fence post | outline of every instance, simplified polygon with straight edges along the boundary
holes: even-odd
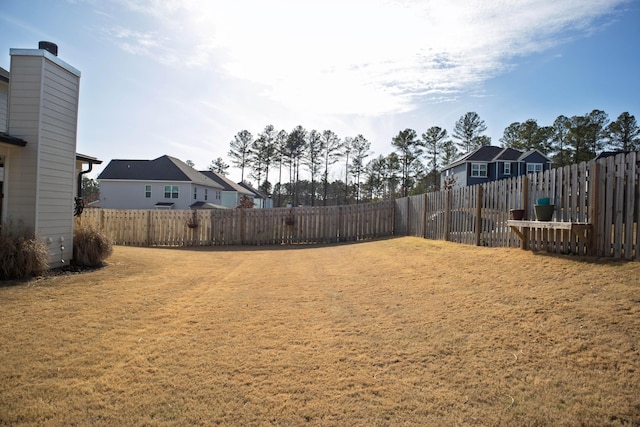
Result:
[[[146,213],[147,219],[147,231],[146,242],[146,246],[150,246],[151,245],[152,237],[152,219],[151,221],[152,215],[152,211],[147,209]]]
[[[426,238],[427,236],[427,232],[426,228],[427,224],[427,202],[428,200],[427,193],[424,194],[423,209],[423,236],[421,237]]]
[[[525,214],[524,220],[525,219],[529,219],[528,203],[529,191],[529,182],[528,175],[523,175],[522,178],[522,209],[524,210]]]
[[[596,249],[601,247],[601,236],[598,229],[600,208],[599,205],[600,191],[600,166],[598,162],[594,161],[592,172],[594,173],[590,177],[590,182],[588,183],[589,193],[589,199],[588,201],[590,210],[589,215],[589,221],[592,225],[591,246],[588,250],[590,255],[595,255],[599,257],[600,253],[595,253]]]
[[[476,208],[476,246],[481,246],[482,212],[483,185],[478,185],[477,197]]]
[[[244,208],[239,208],[240,213],[239,226],[239,230],[240,244],[243,245],[244,243],[245,237],[244,239],[245,231],[245,221]]]
[[[451,201],[451,188],[446,191],[445,205],[444,226],[445,227],[444,234],[444,239],[445,241],[449,241],[450,235],[450,223]]]
[[[406,198],[407,203],[406,210],[406,235],[409,236],[410,234],[410,196],[407,195]]]

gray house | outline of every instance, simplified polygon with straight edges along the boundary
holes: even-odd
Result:
[[[57,45],[49,42],[40,42],[37,49],[10,49],[10,72],[0,68],[0,224],[20,224],[34,232],[36,237],[47,245],[50,267],[59,267],[72,258],[74,219],[73,221],[74,201],[78,190],[77,186],[82,174],[88,172],[93,164],[100,164],[99,159],[76,154],[80,71],[59,58]],[[81,170],[88,163],[89,169]]]
[[[245,196],[255,203],[255,194],[250,190],[240,185],[235,183],[231,180],[210,170],[200,171],[200,173],[219,184],[222,188],[222,198],[221,205],[227,208],[235,208],[239,206],[243,197]]]
[[[273,208],[273,202],[272,197],[267,195],[247,184],[243,182],[239,182],[238,185],[249,191],[251,191],[254,195],[254,208]]]
[[[491,146],[484,146],[465,155],[461,158],[441,169],[441,188],[448,187],[453,188],[479,184],[486,182],[549,170],[552,161],[538,150],[532,150],[524,152],[516,149]]]
[[[165,155],[153,160],[111,160],[97,178],[100,185],[100,207],[115,209],[175,209],[179,210],[194,209],[221,208],[223,186],[192,168],[178,159]]]

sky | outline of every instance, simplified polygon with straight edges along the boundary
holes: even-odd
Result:
[[[255,136],[268,125],[289,131],[299,124],[308,130],[333,130],[340,138],[362,134],[371,144],[371,158],[392,152],[391,139],[407,127],[421,134],[434,125],[452,132],[456,121],[467,112],[475,112],[484,120],[493,145],[498,145],[507,125],[535,118],[540,126],[551,125],[558,115],[584,115],[595,109],[604,110],[613,121],[624,111],[640,117],[640,0],[131,0],[0,0],[0,67],[10,70],[10,48],[37,48],[39,40],[57,43],[59,58],[82,72],[77,151],[104,161],[93,173],[94,178],[111,159],[154,159],[164,154],[194,162],[197,169],[204,170],[219,156],[228,161],[229,142],[244,128]],[[337,168],[332,179],[344,179],[344,172]],[[231,168],[231,177],[239,181],[240,170]]]

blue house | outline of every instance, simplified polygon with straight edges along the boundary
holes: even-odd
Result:
[[[441,172],[441,188],[454,188],[479,184],[491,181],[544,171],[550,168],[551,160],[537,149],[524,152],[516,149],[491,146],[482,146],[443,168]]]

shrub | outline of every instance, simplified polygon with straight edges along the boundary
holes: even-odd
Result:
[[[103,265],[105,260],[111,255],[113,250],[111,241],[106,235],[91,227],[87,226],[81,226],[75,229],[73,249],[74,263],[80,266],[94,267]]]
[[[31,232],[20,226],[14,228],[10,224],[0,228],[0,280],[7,280],[22,279],[43,274],[48,270],[48,264],[49,256],[47,247],[45,243],[37,240],[33,232]]]

